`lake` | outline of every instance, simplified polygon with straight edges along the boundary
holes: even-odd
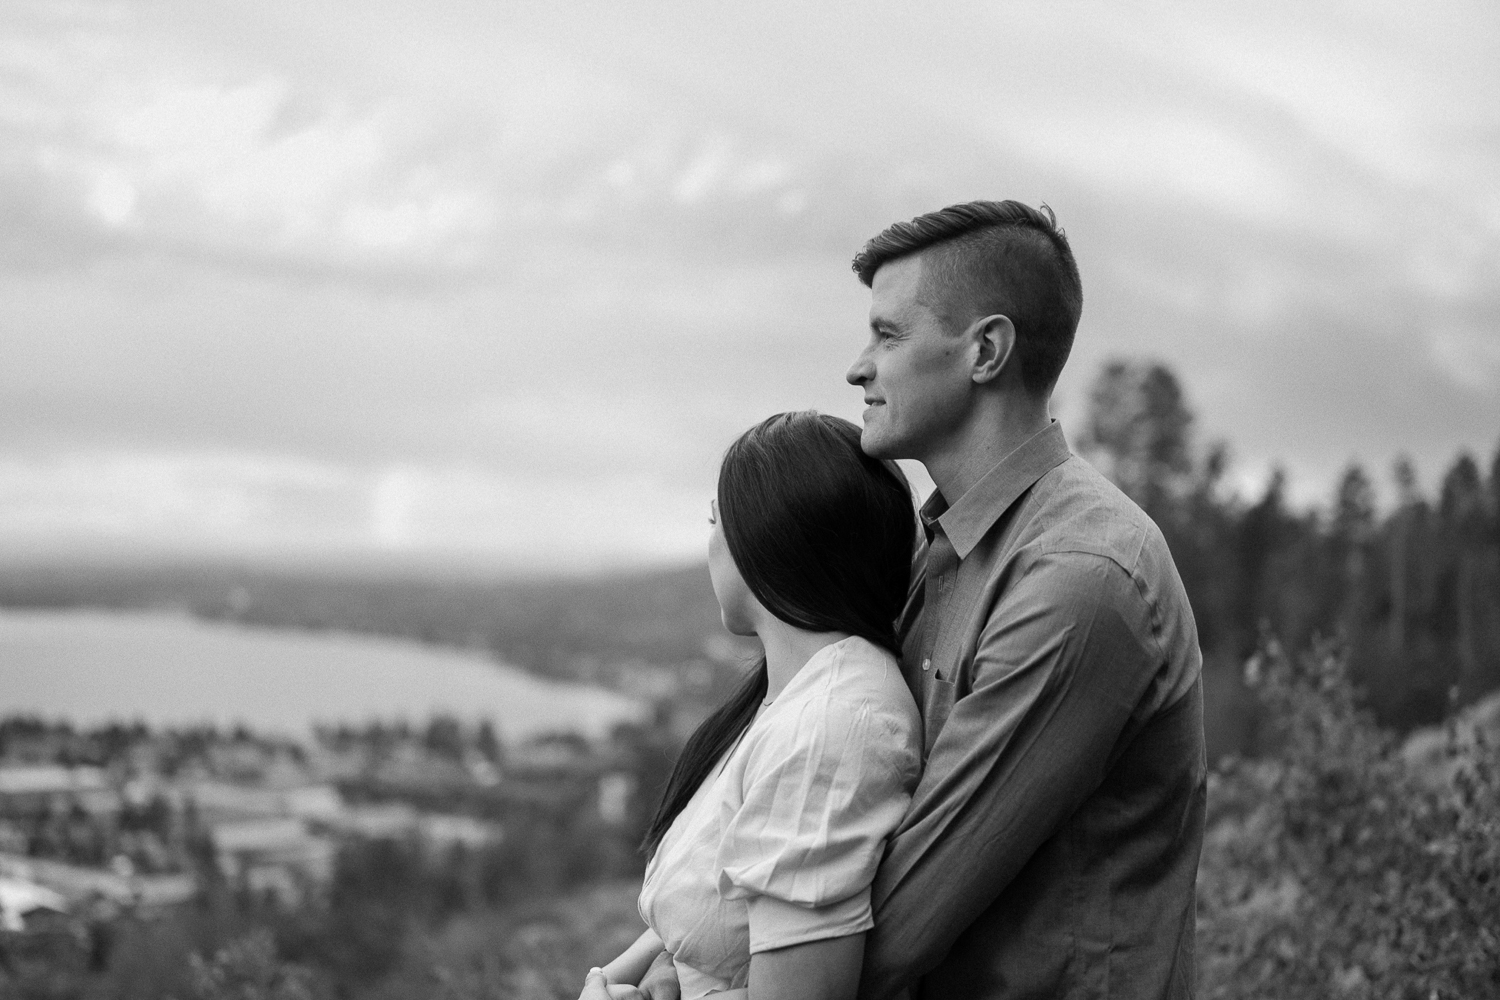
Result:
[[[425,721],[435,713],[447,713],[471,723],[487,717],[506,741],[559,730],[602,736],[617,722],[642,718],[647,708],[639,701],[601,688],[548,681],[474,653],[373,636],[274,630],[203,621],[173,613],[88,610],[42,611],[0,609],[0,715],[30,713],[86,725],[109,720],[142,720],[153,726],[242,723],[255,730],[305,736],[313,722]]]

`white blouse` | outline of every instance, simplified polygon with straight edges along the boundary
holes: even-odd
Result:
[[[893,656],[867,641],[853,636],[825,647],[810,659],[711,772],[669,828],[648,865],[639,902],[640,914],[674,956],[685,1000],[746,984],[751,953],[860,932],[873,926],[869,889],[887,837],[903,817],[920,772],[921,717]]]

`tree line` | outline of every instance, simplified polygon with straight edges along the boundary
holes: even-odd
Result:
[[[1092,385],[1079,449],[1150,514],[1165,534],[1192,602],[1209,677],[1210,734],[1220,751],[1255,750],[1262,719],[1237,675],[1267,626],[1290,648],[1304,648],[1317,637],[1336,639],[1346,647],[1351,679],[1380,722],[1400,730],[1440,721],[1450,710],[1500,685],[1500,447],[1482,467],[1480,458],[1463,451],[1444,472],[1435,496],[1423,492],[1412,460],[1396,455],[1388,472],[1395,502],[1380,506],[1373,474],[1356,461],[1345,468],[1327,505],[1299,511],[1288,502],[1286,473],[1277,469],[1260,495],[1247,500],[1225,487],[1229,449],[1220,442],[1198,447],[1193,434],[1194,416],[1177,375],[1165,364],[1124,360],[1107,363]]]

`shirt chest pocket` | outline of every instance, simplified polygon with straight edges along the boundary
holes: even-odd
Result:
[[[978,609],[977,602],[971,598],[967,605],[957,604],[950,599],[943,602],[940,620],[943,624],[922,664],[921,701],[924,729],[924,764],[956,701],[966,695],[971,687],[973,655],[973,636],[977,634],[980,623],[972,621]]]
[[[957,685],[954,679],[940,677],[935,670],[924,673],[923,686],[922,709],[924,732],[924,747],[923,758],[925,762],[939,733],[945,724],[957,697]]]

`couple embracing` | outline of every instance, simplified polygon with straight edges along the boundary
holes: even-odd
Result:
[[[1194,995],[1194,886],[1204,819],[1205,770],[1198,642],[1190,605],[1160,531],[1138,507],[1070,450],[1049,412],[1049,396],[1069,354],[1081,309],[1081,285],[1070,247],[1052,215],[1009,201],[961,204],[892,226],[865,245],[853,266],[872,293],[869,340],[846,375],[865,395],[863,427],[811,412],[776,415],[743,434],[725,453],[712,512],[710,575],[728,629],[760,638],[765,655],[741,689],[693,734],[677,763],[645,842],[649,860],[639,907],[649,929],[609,966],[590,972],[581,998],[824,1000],[839,998],[1185,998]],[[937,486],[913,525],[910,489],[891,459],[920,460]]]

